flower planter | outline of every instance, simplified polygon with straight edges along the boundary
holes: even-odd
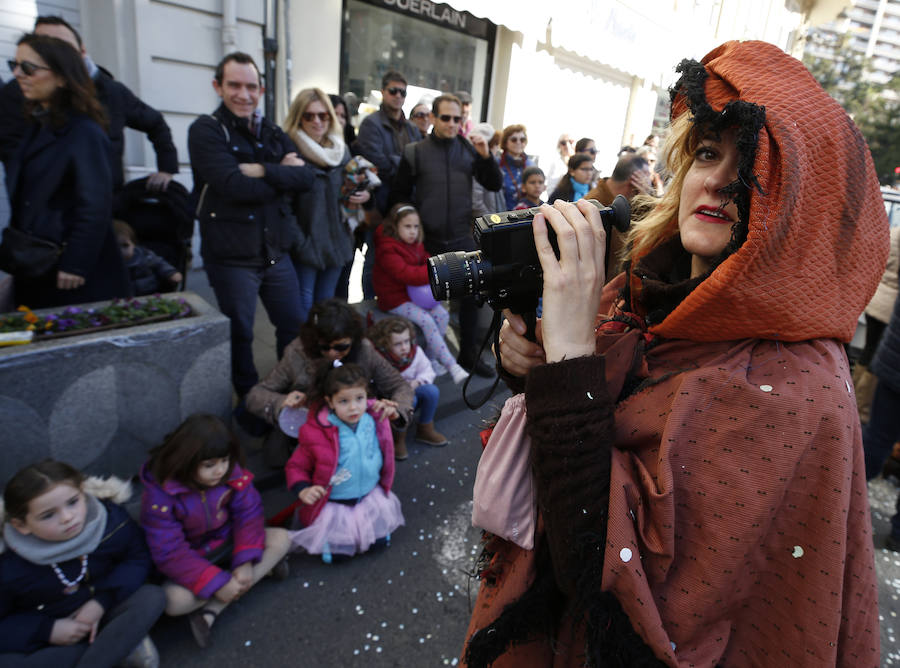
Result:
[[[195,315],[185,318],[147,321],[126,327],[105,328],[47,336],[28,344],[0,348],[0,488],[17,469],[44,456],[65,460],[89,472],[130,476],[136,473],[148,451],[187,416],[200,411],[228,416],[231,403],[229,320],[194,293],[187,292],[170,296],[184,297]],[[100,304],[82,305],[86,308],[104,306]]]

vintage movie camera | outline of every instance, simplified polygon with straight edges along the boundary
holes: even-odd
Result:
[[[533,219],[540,209],[536,208],[501,212],[475,218],[473,226],[473,237],[480,250],[447,252],[428,259],[430,287],[435,298],[439,301],[473,295],[478,296],[496,311],[508,308],[513,312],[524,316],[529,329],[533,331],[533,321],[542,291],[542,270],[538,258],[532,230]],[[627,231],[630,223],[630,207],[625,197],[617,196],[611,207],[605,207],[595,200],[587,200],[599,209],[608,238],[613,227],[623,232]],[[554,231],[548,223],[548,237],[558,258],[559,252]]]

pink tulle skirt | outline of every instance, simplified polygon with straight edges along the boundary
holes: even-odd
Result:
[[[311,554],[322,554],[326,543],[331,554],[352,555],[367,551],[376,540],[386,537],[399,527],[405,524],[399,500],[392,492],[386,492],[378,485],[361,500],[353,506],[334,502],[327,502],[311,526],[291,532],[292,550],[303,550]]]

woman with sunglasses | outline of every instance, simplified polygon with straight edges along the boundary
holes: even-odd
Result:
[[[423,137],[429,133],[432,124],[431,119],[431,105],[425,102],[419,102],[412,110],[409,117],[411,122],[419,129]]]
[[[378,412],[388,414],[393,429],[402,430],[407,426],[413,410],[413,390],[400,374],[374,347],[368,339],[363,338],[363,324],[360,317],[349,305],[336,299],[331,299],[312,306],[307,322],[302,326],[298,337],[286,347],[282,358],[267,376],[250,390],[245,400],[248,411],[277,426],[283,409],[304,409],[318,367],[323,363],[332,364],[336,361],[359,364],[370,380],[371,390],[378,399],[376,406]],[[263,447],[267,464],[276,467],[283,466],[296,444],[296,433],[292,439],[280,430],[272,430]],[[299,415],[292,423],[297,427],[303,424]]]
[[[503,179],[503,186],[502,190],[505,197],[505,210],[513,210],[522,197],[522,185],[521,178],[522,172],[525,168],[534,164],[533,160],[524,152],[527,145],[527,134],[525,126],[520,124],[514,124],[503,129],[500,144],[502,151],[499,161],[500,169]]]
[[[12,210],[10,229],[55,245],[58,250],[49,254],[45,271],[36,272],[33,265],[12,261],[1,267],[14,275],[15,303],[37,308],[89,302],[131,295],[129,280],[112,228],[112,182],[111,147],[104,130],[106,121],[80,54],[69,44],[59,39],[29,34],[19,39],[15,60],[9,63],[25,98],[28,129],[15,157],[9,165],[6,181]],[[4,235],[4,247],[13,242],[11,232]]]
[[[291,253],[300,286],[301,298],[301,319],[305,321],[313,304],[333,297],[343,267],[352,260],[354,252],[354,239],[342,206],[342,197],[349,204],[362,204],[370,200],[370,192],[365,190],[342,193],[345,182],[344,167],[351,157],[343,137],[343,131],[329,97],[318,88],[308,88],[299,92],[292,103],[284,124],[285,131],[296,144],[301,155],[313,169],[316,177],[310,189],[296,195],[294,202],[294,211],[297,221],[299,238]]]

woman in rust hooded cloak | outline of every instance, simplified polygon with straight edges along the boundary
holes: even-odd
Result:
[[[729,41],[698,62],[683,61],[673,97],[669,161],[674,181],[656,209],[634,228],[625,272],[602,289],[604,233],[590,207],[545,207],[545,216],[560,238],[561,259],[551,255],[543,223],[536,219],[535,236],[545,273],[543,349],[523,339],[521,322],[505,324],[500,347],[507,370],[523,375],[539,522],[534,550],[528,551],[495,537],[486,544],[479,592],[462,657],[467,666],[834,666],[873,667],[879,664],[879,633],[872,539],[858,417],[843,342],[851,340],[858,316],[875,290],[888,253],[888,228],[870,155],[857,127],[797,61],[769,43]],[[679,206],[683,184],[703,138],[728,133],[737,149],[737,180],[717,190],[737,213],[728,244],[697,273],[679,235]],[[585,321],[593,350],[566,348]],[[592,332],[589,309],[602,314]],[[569,316],[554,326],[553,314]]]

